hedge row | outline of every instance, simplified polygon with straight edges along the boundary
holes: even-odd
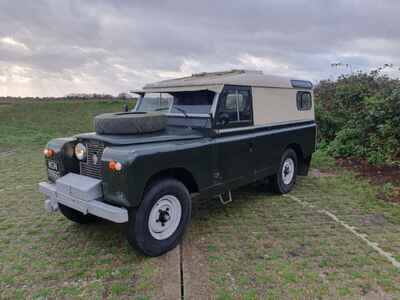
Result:
[[[325,149],[334,156],[367,158],[371,164],[378,164],[391,163],[400,161],[400,80],[392,79],[382,75],[378,71],[367,73],[359,73],[347,76],[343,76],[334,81],[322,81],[315,87],[316,116],[319,127],[319,135],[318,140],[320,148]]]

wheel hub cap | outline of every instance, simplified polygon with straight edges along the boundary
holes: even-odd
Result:
[[[159,240],[163,240],[168,238],[174,234],[180,223],[181,218],[182,214],[182,209],[179,199],[172,195],[165,195],[160,198],[154,205],[151,211],[149,216],[148,225],[149,231],[153,238]]]
[[[159,218],[155,221],[157,222],[161,222],[161,225],[164,226],[165,226],[165,225],[171,218],[168,212],[169,210],[168,206],[165,211],[164,211],[160,209],[159,212]]]
[[[284,162],[282,169],[282,180],[284,184],[289,185],[292,181],[294,176],[295,168],[294,160],[291,158],[286,158],[286,159]]]

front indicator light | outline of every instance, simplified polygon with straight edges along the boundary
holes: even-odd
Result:
[[[54,150],[49,148],[45,148],[43,152],[45,156],[45,157],[50,158],[54,156],[55,155],[55,151]]]
[[[111,171],[121,171],[122,169],[122,164],[119,162],[113,161],[113,160],[109,162],[108,166]]]

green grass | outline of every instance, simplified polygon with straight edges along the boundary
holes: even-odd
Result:
[[[104,112],[121,110],[122,102],[83,103],[75,102],[63,103],[28,103],[12,105],[0,111],[0,206],[0,299],[44,299],[65,298],[98,299],[104,298],[127,299],[152,295],[152,277],[158,275],[153,261],[143,257],[129,247],[125,239],[123,226],[105,222],[95,225],[79,226],[68,221],[59,214],[52,215],[44,212],[43,205],[43,197],[37,191],[37,183],[46,179],[42,153],[42,148],[50,138],[72,135],[80,132],[93,131],[91,122],[92,116]],[[135,285],[131,281],[132,276],[136,276]]]
[[[123,101],[108,101],[98,102],[61,101],[57,102],[53,102],[21,103],[13,105],[6,105],[0,112],[1,116],[0,121],[0,146],[17,147],[23,147],[44,146],[47,141],[55,137],[68,136],[81,132],[93,131],[92,122],[95,115],[106,112],[117,111],[121,111],[123,106]]]
[[[326,151],[321,150],[317,150],[313,155],[313,157],[311,167],[314,168],[321,170],[330,170],[337,169],[335,159],[330,156],[326,153]]]
[[[318,211],[323,208],[335,213],[339,218],[356,227],[387,251],[398,255],[400,247],[400,207],[376,201],[373,188],[358,182],[349,174],[328,179],[302,178],[293,194],[302,200],[314,204],[317,208],[305,208],[289,198],[270,195],[268,189],[252,187],[246,187],[234,193],[234,203],[227,207],[205,205],[196,212],[190,234],[196,236],[202,236],[205,241],[201,247],[208,255],[211,283],[217,291],[218,299],[258,299],[262,298],[281,299],[336,299],[340,298],[358,299],[362,296],[368,297],[377,293],[392,298],[400,297],[400,271],[394,267],[366,244],[343,227]],[[387,224],[365,224],[366,218],[382,214]]]
[[[400,207],[376,199],[376,187],[356,178],[351,173],[335,168],[337,176],[300,178],[292,195],[315,206],[314,208],[303,207],[289,198],[273,195],[268,187],[257,185],[243,188],[233,193],[234,202],[224,207],[214,200],[193,203],[193,220],[184,241],[191,240],[198,254],[203,254],[208,273],[196,274],[208,281],[210,294],[215,299],[358,299],[363,297],[373,299],[385,296],[388,300],[400,298],[400,272],[355,236],[318,210],[326,209],[367,235],[370,240],[378,243],[381,248],[394,254],[400,261]],[[41,148],[53,137],[69,136],[81,132],[92,131],[92,116],[104,112],[121,110],[122,103],[105,102],[101,103],[63,102],[59,103],[28,103],[0,106],[0,299],[158,299],[159,291],[168,273],[161,273],[163,259],[145,258],[129,247],[124,235],[124,226],[106,222],[85,226],[75,225],[58,214],[47,214],[43,208],[43,196],[37,192],[37,183],[46,178]],[[334,167],[331,160],[319,151],[313,162],[314,167],[329,170]]]

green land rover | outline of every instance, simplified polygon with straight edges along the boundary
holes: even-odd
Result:
[[[296,183],[296,175],[306,175],[315,146],[316,129],[311,82],[266,75],[259,71],[232,70],[225,72],[195,74],[189,77],[163,81],[147,85],[141,90],[131,92],[140,96],[133,111],[100,115],[94,118],[95,132],[81,134],[66,138],[57,138],[49,141],[44,151],[48,180],[39,184],[39,190],[46,195],[45,206],[49,212],[59,211],[67,218],[82,225],[102,218],[119,223],[127,223],[127,238],[130,244],[146,255],[157,256],[169,251],[179,243],[190,220],[192,202],[200,197],[215,198],[224,203],[231,201],[231,190],[255,181],[269,179],[277,193],[288,193]]]

